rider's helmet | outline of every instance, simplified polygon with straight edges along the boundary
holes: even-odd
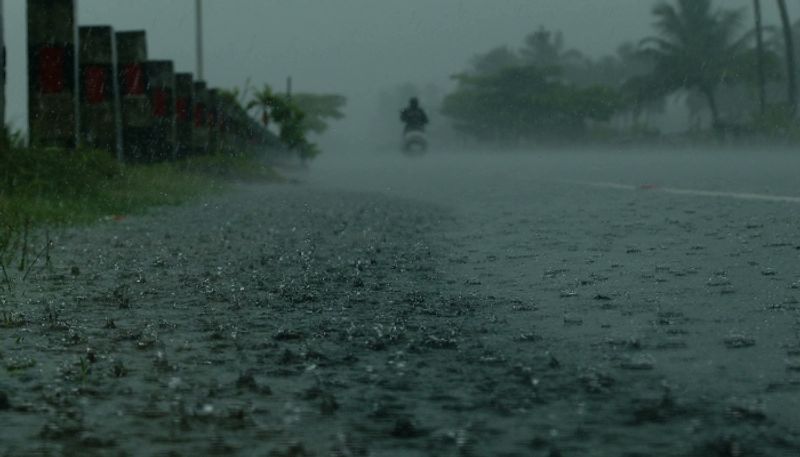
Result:
[[[412,97],[413,98],[410,98],[409,104],[412,108],[416,108],[420,105],[419,104],[418,98],[414,97]]]

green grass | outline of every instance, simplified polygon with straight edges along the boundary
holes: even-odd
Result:
[[[39,227],[85,224],[111,218],[141,213],[152,207],[178,205],[210,193],[220,193],[236,181],[269,182],[280,180],[279,175],[252,154],[239,156],[213,155],[188,159],[173,163],[120,166],[108,153],[93,151],[67,151],[52,149],[4,149],[0,151],[0,263],[9,259],[30,230]]]

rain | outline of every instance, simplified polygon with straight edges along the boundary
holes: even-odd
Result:
[[[733,457],[800,455],[800,220],[798,86],[800,7],[784,0],[404,1],[11,0],[0,3],[0,35],[5,50],[0,109],[4,128],[0,137],[0,456],[267,456],[271,457],[662,456]]]

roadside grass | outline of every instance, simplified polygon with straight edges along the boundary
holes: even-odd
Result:
[[[86,224],[141,213],[152,207],[179,205],[202,196],[223,191],[236,182],[276,182],[282,179],[271,167],[264,164],[260,155],[251,153],[234,156],[220,154],[189,158],[172,163],[121,166],[109,153],[94,151],[66,151],[54,149],[37,149],[3,148],[0,152],[0,265],[9,266],[13,259],[25,258],[29,234],[38,228]]]

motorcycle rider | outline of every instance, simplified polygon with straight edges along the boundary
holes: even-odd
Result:
[[[419,132],[424,131],[425,127],[429,122],[429,120],[424,110],[419,105],[418,98],[414,97],[409,100],[409,106],[402,111],[400,116],[401,120],[405,125],[405,133],[414,132]]]

